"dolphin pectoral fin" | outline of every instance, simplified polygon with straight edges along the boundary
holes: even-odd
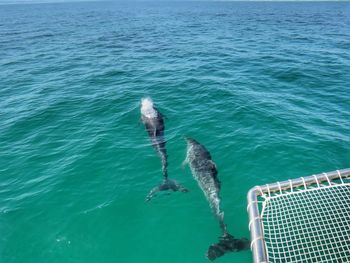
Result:
[[[217,170],[217,167],[214,161],[210,160],[208,161],[210,162],[213,169]]]
[[[249,240],[245,238],[240,239],[236,239],[231,235],[229,233],[225,233],[222,237],[221,235],[219,242],[215,244],[210,245],[206,254],[207,258],[212,261],[228,252],[237,252],[249,248],[250,244]]]

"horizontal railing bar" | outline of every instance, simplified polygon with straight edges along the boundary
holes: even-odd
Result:
[[[258,196],[262,194],[262,193],[275,192],[282,190],[286,190],[291,189],[291,185],[294,188],[306,185],[307,186],[313,184],[325,182],[329,182],[329,180],[340,179],[339,175],[339,173],[342,179],[349,177],[350,177],[350,169],[348,168],[349,169],[338,170],[326,173],[316,174],[318,175],[313,175],[305,177],[301,177],[296,179],[283,181],[278,183],[269,184],[267,185],[257,186],[253,188],[256,195]]]

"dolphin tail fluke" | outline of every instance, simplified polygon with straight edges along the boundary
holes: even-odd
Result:
[[[221,256],[222,256],[226,253],[233,252],[237,252],[246,249],[248,249],[250,245],[250,241],[248,239],[244,238],[240,239],[236,239],[231,235],[229,233],[225,233],[220,238],[219,242],[215,244],[210,245],[210,246],[206,254],[207,258],[212,261]]]
[[[146,198],[146,201],[150,201],[152,198],[156,196],[158,192],[163,191],[170,190],[176,192],[174,191],[184,192],[188,192],[188,190],[183,186],[176,182],[176,181],[168,179],[165,179],[160,185],[153,188],[149,193]]]
[[[150,191],[146,197],[145,201],[147,202],[151,200],[155,195],[156,197],[156,195],[160,190],[158,185],[157,187],[155,187]]]

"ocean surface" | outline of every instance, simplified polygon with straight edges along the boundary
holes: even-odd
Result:
[[[350,167],[350,2],[136,2],[98,2],[86,3],[0,5],[0,263],[73,263],[208,262],[204,255],[209,245],[219,240],[220,228],[188,167],[181,168],[187,150],[183,136],[191,136],[206,146],[217,165],[222,186],[221,192],[222,204],[229,232],[236,237],[249,237],[246,203],[246,193],[252,186],[328,171]],[[165,115],[167,147],[169,156],[169,176],[187,187],[191,191],[159,196],[150,202],[145,202],[146,194],[162,180],[160,160],[153,149],[140,118],[140,99],[144,96],[151,96],[159,110]],[[251,252],[247,250],[218,258],[217,262],[252,262]]]

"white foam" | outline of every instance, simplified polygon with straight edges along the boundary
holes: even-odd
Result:
[[[141,114],[148,118],[156,118],[158,114],[157,113],[153,106],[154,105],[152,99],[150,97],[146,97],[141,99]]]

